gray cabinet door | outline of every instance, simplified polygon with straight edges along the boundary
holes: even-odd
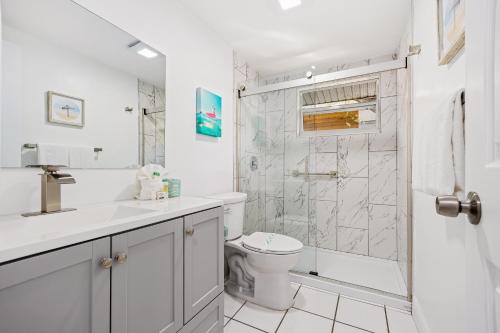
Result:
[[[222,293],[207,306],[190,321],[184,326],[180,333],[222,333],[224,325],[224,311],[223,307],[224,301],[224,296]]]
[[[186,323],[223,291],[224,276],[223,267],[224,236],[223,225],[223,211],[222,207],[213,209],[186,216],[184,219],[184,323]]]
[[[182,251],[183,219],[177,219],[117,235],[112,237],[112,254],[115,260],[113,264],[112,275],[112,295],[111,302],[112,306],[111,325],[113,333],[168,333],[178,331],[182,326],[182,295],[183,283],[182,279],[183,269]],[[122,259],[120,264],[120,254]],[[125,260],[123,255],[127,256]]]
[[[17,333],[35,332],[40,333],[86,333],[102,333],[109,332],[110,324],[110,269],[102,268],[99,263],[101,258],[110,256],[110,238],[104,238],[50,252],[0,266],[0,332]]]

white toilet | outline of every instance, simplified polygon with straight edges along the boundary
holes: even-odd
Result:
[[[289,309],[293,304],[293,298],[289,275],[289,271],[297,264],[303,245],[299,240],[286,236],[272,233],[256,232],[248,236],[243,235],[244,212],[246,194],[234,192],[211,196],[212,198],[224,201],[225,255],[229,268],[229,278],[226,284],[226,291],[233,295],[265,307],[280,310]]]

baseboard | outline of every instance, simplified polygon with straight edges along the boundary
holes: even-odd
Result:
[[[428,325],[417,297],[413,294],[412,305],[412,315],[416,326],[419,333],[431,333],[431,332]]]

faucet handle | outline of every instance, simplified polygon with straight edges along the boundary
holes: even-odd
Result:
[[[72,175],[68,173],[60,173],[54,172],[52,175],[53,177],[58,179],[63,178],[67,178],[72,177]]]
[[[48,173],[52,173],[57,172],[59,171],[61,167],[66,167],[63,165],[39,165],[44,171],[44,172]]]

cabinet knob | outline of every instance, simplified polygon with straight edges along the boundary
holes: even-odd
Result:
[[[121,253],[119,253],[114,256],[114,259],[117,263],[122,264],[126,262],[127,258],[127,254],[123,252]]]
[[[187,234],[185,235],[192,236],[194,233],[194,228],[187,228],[185,232]]]
[[[112,258],[106,257],[100,259],[99,264],[102,268],[107,269],[111,268],[112,266],[113,261]]]

